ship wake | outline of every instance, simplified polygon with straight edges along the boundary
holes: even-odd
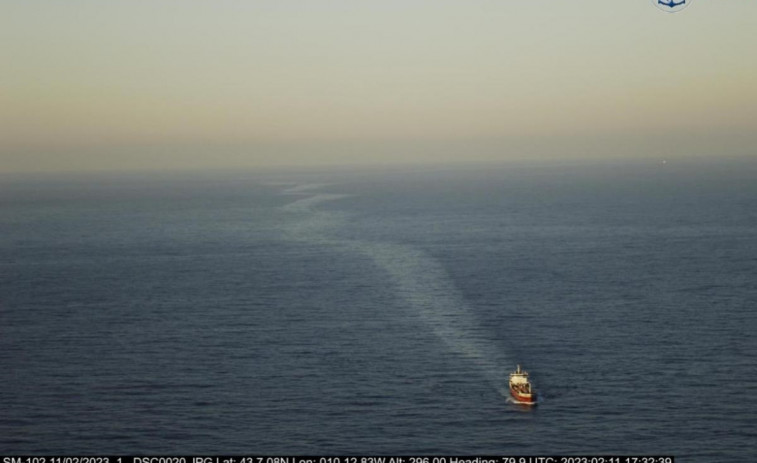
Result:
[[[441,263],[424,251],[410,245],[354,239],[336,239],[328,232],[337,228],[347,218],[343,213],[316,207],[327,202],[341,199],[350,195],[317,193],[318,186],[289,188],[287,194],[302,194],[307,192],[308,196],[297,200],[282,207],[286,211],[300,217],[288,226],[286,234],[290,239],[338,247],[367,256],[390,277],[398,295],[412,311],[447,347],[450,351],[470,361],[502,396],[508,396],[507,389],[501,390],[501,385],[507,382],[507,369],[513,362],[504,354],[500,345],[488,337],[488,333],[476,319],[473,309],[466,301]]]

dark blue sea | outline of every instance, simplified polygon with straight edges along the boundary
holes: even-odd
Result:
[[[614,161],[316,170],[3,176],[0,180],[0,454],[594,454],[670,454],[680,462],[747,462],[757,456],[757,158],[724,160]],[[529,372],[542,400],[537,407],[524,407],[508,400],[507,377],[518,363]]]

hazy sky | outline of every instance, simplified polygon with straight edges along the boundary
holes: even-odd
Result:
[[[608,156],[670,157],[692,155],[757,155],[757,0],[697,0],[681,13],[663,13],[646,0],[579,0],[567,1],[497,0],[108,0],[0,0],[0,171],[255,167],[260,165],[416,161],[449,161]]]

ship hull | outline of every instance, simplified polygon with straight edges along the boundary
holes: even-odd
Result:
[[[516,401],[520,403],[531,404],[536,404],[536,398],[537,400],[536,394],[531,393],[531,394],[522,393],[515,390],[511,388],[510,391],[511,395]]]

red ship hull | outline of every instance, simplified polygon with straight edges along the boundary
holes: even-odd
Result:
[[[536,394],[532,393],[528,394],[517,391],[512,388],[510,388],[511,395],[517,402],[522,403],[534,404],[537,402],[537,398]]]

